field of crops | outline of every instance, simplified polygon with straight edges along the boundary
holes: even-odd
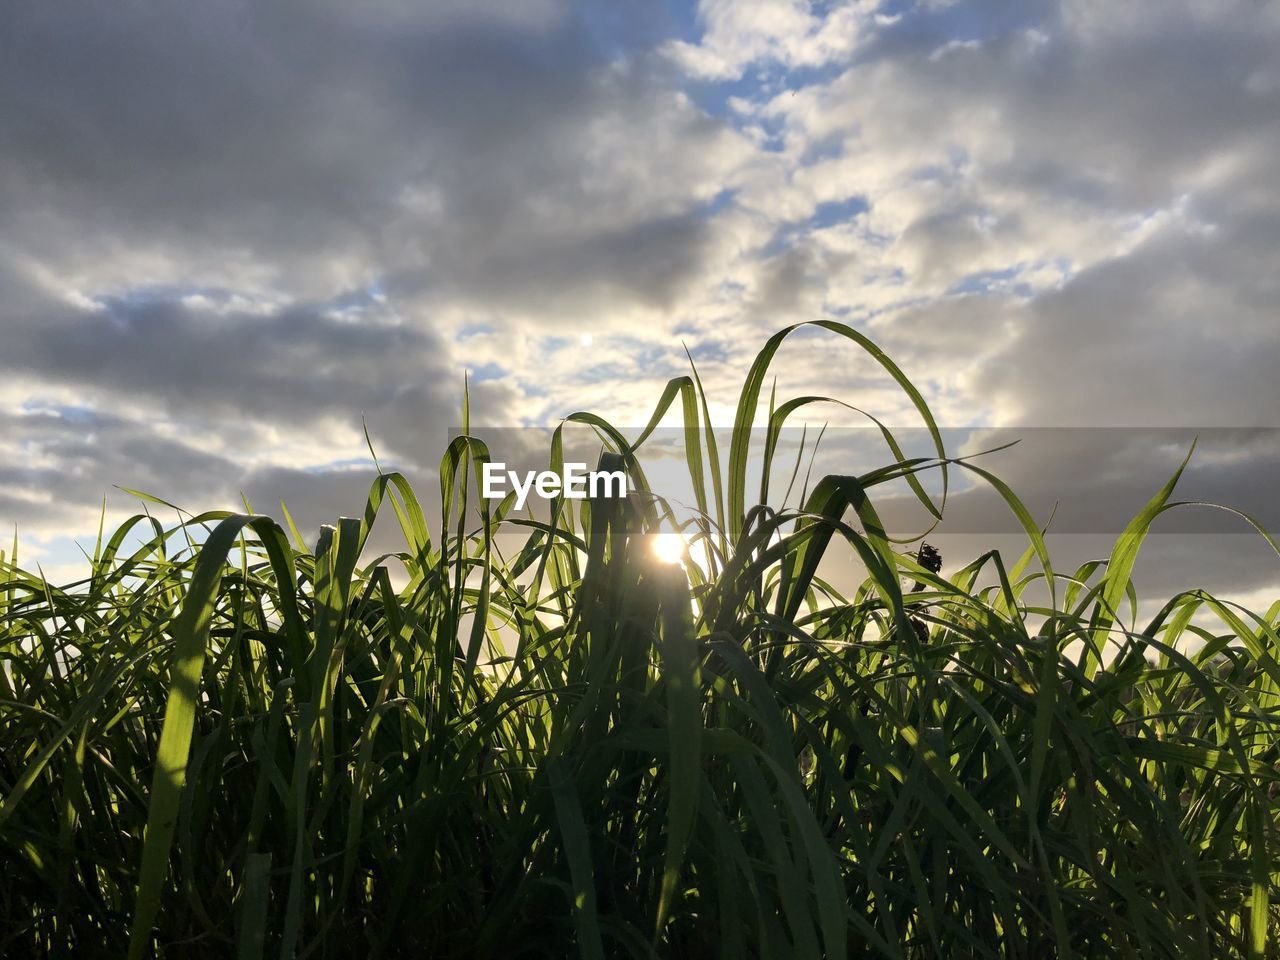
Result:
[[[168,529],[144,513],[99,539],[82,583],[54,585],[9,553],[0,572],[0,949],[3,957],[725,957],[1021,957],[1264,958],[1278,948],[1280,604],[1254,614],[1199,592],[1170,597],[1148,621],[1133,622],[1130,574],[1149,525],[1174,504],[1176,476],[1143,507],[1108,557],[1077,570],[1055,570],[1039,529],[1013,493],[976,463],[888,456],[882,469],[813,481],[802,502],[777,511],[747,477],[753,422],[771,438],[803,404],[768,398],[769,365],[785,330],[762,350],[742,390],[731,444],[718,449],[697,375],[671,381],[653,417],[682,413],[687,466],[701,516],[685,531],[700,562],[661,563],[648,536],[671,522],[636,465],[646,435],[625,437],[587,413],[570,419],[599,431],[642,489],[628,500],[558,501],[548,522],[520,519],[474,495],[484,442],[463,435],[444,452],[438,504],[393,473],[379,475],[360,516],[325,527],[314,542],[264,516],[207,513]],[[908,477],[926,510],[943,507],[917,478],[925,471],[995,484],[1027,531],[1024,556],[985,555],[943,577],[932,552],[885,536],[874,507],[879,489]],[[856,340],[902,388],[936,438],[926,404],[894,364],[849,327],[823,322],[823,335]],[[821,579],[819,561],[837,551],[857,556],[866,581],[847,589]],[[375,514],[404,531],[399,553],[373,559],[364,548]],[[500,530],[528,533],[516,552],[494,547]]]

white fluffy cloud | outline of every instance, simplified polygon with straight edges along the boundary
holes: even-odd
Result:
[[[850,57],[871,25],[878,3],[865,0],[844,0],[820,11],[804,0],[757,0],[748,4],[729,0],[708,0],[699,5],[698,14],[704,28],[702,39],[695,43],[675,39],[664,46],[664,52],[689,73],[704,79],[729,80],[740,78],[746,69],[757,64],[778,65],[788,69],[821,67]]]

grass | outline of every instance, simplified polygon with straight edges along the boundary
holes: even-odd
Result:
[[[1176,475],[1125,531],[1107,561],[1055,572],[1037,526],[1009,489],[973,463],[905,460],[886,431],[895,462],[860,476],[825,477],[793,508],[748,506],[748,437],[782,330],[762,351],[742,391],[731,449],[722,462],[697,374],[669,383],[652,421],[682,411],[689,473],[702,513],[687,531],[706,564],[660,564],[645,541],[669,517],[660,498],[556,504],[550,521],[520,520],[473,497],[484,443],[464,435],[443,456],[438,522],[398,474],[379,475],[361,517],[323,528],[314,549],[267,517],[208,512],[168,530],[144,513],[98,541],[86,580],[58,588],[8,557],[0,569],[0,953],[7,957],[850,957],[1252,957],[1274,955],[1277,943],[1279,604],[1259,616],[1197,591],[1172,597],[1149,622],[1132,623],[1130,573],[1143,537],[1171,501]],[[934,553],[889,540],[871,504],[878,488],[907,476],[927,509],[941,509],[915,477],[922,469],[975,471],[1002,493],[1027,530],[1028,552],[1011,564],[989,553],[943,579]],[[843,594],[817,576],[821,559],[854,551],[867,579]],[[937,439],[925,402],[890,360],[849,327],[823,322],[828,334],[856,340],[899,382]],[[403,530],[402,552],[366,562],[365,541],[378,514]],[[637,448],[601,420],[582,413],[569,419],[597,428],[644,488]],[[767,447],[802,401],[768,404]],[[511,557],[496,549],[495,533],[516,528],[529,536]]]

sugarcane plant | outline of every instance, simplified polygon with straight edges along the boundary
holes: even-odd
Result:
[[[324,527],[310,543],[288,517],[212,511],[161,524],[153,503],[96,542],[82,580],[57,586],[19,563],[17,543],[0,562],[0,949],[4,957],[726,957],[1135,957],[1265,957],[1277,949],[1280,602],[1257,614],[1198,590],[1175,595],[1138,623],[1131,571],[1148,529],[1174,502],[1177,474],[1138,512],[1107,557],[1070,572],[1055,571],[1041,529],[1012,490],[977,462],[949,457],[924,399],[894,362],[855,329],[825,320],[815,326],[861,347],[906,394],[935,447],[929,457],[907,457],[887,426],[885,465],[819,479],[790,505],[770,497],[769,470],[786,420],[818,397],[766,402],[764,388],[785,328],[760,351],[740,394],[725,461],[697,370],[669,382],[647,427],[631,437],[588,412],[565,418],[603,439],[602,469],[625,470],[635,489],[625,498],[554,499],[538,517],[476,495],[488,451],[479,430],[451,440],[440,463],[439,508],[429,513],[405,476],[379,470],[361,514]],[[889,537],[872,501],[891,484],[905,485],[936,520],[957,470],[995,487],[1026,532],[1027,551],[1010,563],[993,550],[946,574],[934,549]],[[683,521],[644,476],[644,444],[668,415],[679,416],[694,511]],[[369,557],[369,535],[377,518],[401,532],[397,552]],[[759,495],[748,494],[753,431],[766,407]],[[860,583],[829,582],[820,565],[838,554],[855,560]],[[679,528],[684,563],[659,561],[648,541]],[[553,432],[549,464],[563,465],[562,425]]]

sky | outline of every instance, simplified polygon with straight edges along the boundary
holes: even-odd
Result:
[[[941,422],[976,450],[991,429],[1039,438],[985,462],[1047,513],[1058,497],[1084,498],[1112,517],[1134,512],[1174,471],[1192,434],[1203,438],[1181,490],[1274,516],[1280,428],[1280,6],[1249,0],[914,1],[684,0],[285,0],[5,4],[0,12],[0,530],[17,524],[25,560],[69,576],[107,498],[109,524],[139,509],[120,487],[144,490],[194,511],[249,503],[270,512],[282,497],[307,529],[360,509],[372,470],[364,428],[381,460],[431,484],[447,430],[457,425],[465,371],[475,422],[540,428],[585,408],[623,425],[644,423],[666,381],[696,362],[719,422],[728,422],[750,360],[774,330],[804,320],[839,319],[875,339],[919,386]],[[1225,513],[1154,536],[1140,574],[1159,593],[1198,585],[1264,605],[1280,593],[1280,558]],[[903,395],[851,343],[801,332],[775,361],[779,395],[834,395],[896,424],[918,425]],[[1106,552],[1113,521],[1060,528],[1057,548],[1078,559]],[[1015,543],[1006,526],[972,521],[944,555]]]

